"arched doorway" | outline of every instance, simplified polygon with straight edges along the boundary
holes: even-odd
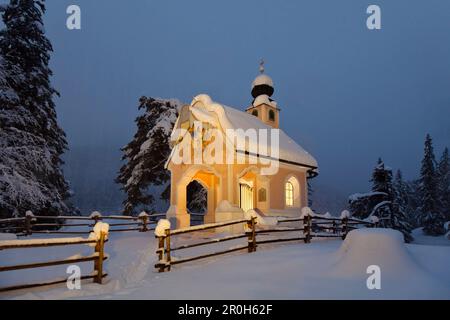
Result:
[[[222,199],[222,188],[221,175],[213,167],[204,165],[193,165],[184,170],[181,166],[173,167],[171,169],[172,176],[171,183],[171,206],[168,211],[167,216],[177,228],[189,227],[191,224],[191,216],[188,207],[188,194],[187,190],[189,185],[194,181],[200,184],[206,191],[207,197],[207,209],[204,216],[204,223],[210,223],[215,222],[215,212],[218,204]]]
[[[202,184],[195,180],[188,184],[186,192],[187,200],[187,210],[190,215],[190,225],[199,225],[204,223],[204,218],[207,212],[208,207],[207,198],[208,190]]]

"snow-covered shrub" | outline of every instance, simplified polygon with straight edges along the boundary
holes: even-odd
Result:
[[[165,236],[165,232],[166,230],[171,228],[171,224],[169,220],[165,219],[160,219],[157,224],[156,228],[155,229],[155,236],[160,237],[161,237]]]

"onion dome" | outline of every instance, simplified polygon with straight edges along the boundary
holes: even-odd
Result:
[[[264,68],[264,61],[261,61],[260,66],[260,72],[261,74],[256,77],[252,84],[252,94],[253,98],[256,98],[261,95],[266,95],[270,98],[272,96],[274,92],[274,88],[273,81],[268,75],[264,74],[265,69]]]

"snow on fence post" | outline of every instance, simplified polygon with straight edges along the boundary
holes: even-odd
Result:
[[[25,234],[28,235],[32,235],[32,223],[35,219],[35,218],[34,214],[30,211],[27,211],[25,215],[24,224]]]
[[[256,252],[257,245],[256,244],[256,221],[257,217],[253,216],[247,221],[247,228],[250,230],[247,232],[248,236],[248,251],[249,253],[254,252]]]
[[[342,232],[342,240],[345,240],[349,232],[349,230],[348,221],[351,216],[349,211],[348,210],[344,210],[341,214]]]
[[[89,217],[89,218],[94,220],[94,227],[101,219],[102,221],[102,216],[100,212],[96,211],[92,212],[90,216]]]
[[[97,222],[94,228],[94,234],[97,240],[95,247],[95,252],[98,256],[94,263],[94,282],[102,285],[103,273],[104,249],[104,244],[108,236],[109,229],[109,225],[107,223]]]
[[[144,211],[140,213],[138,217],[141,221],[142,219],[142,229],[138,232],[147,232],[148,230],[147,224],[149,219],[149,215]]]
[[[154,232],[156,236],[154,237],[158,239],[158,248],[156,252],[158,255],[158,263],[154,266],[158,268],[159,268],[159,272],[165,272],[166,264],[166,260],[164,259],[165,251],[166,230],[170,230],[171,226],[170,221],[165,219],[160,219],[162,220],[159,220]],[[169,246],[170,244],[170,238],[169,240]]]

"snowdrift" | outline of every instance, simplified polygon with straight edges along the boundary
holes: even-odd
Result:
[[[341,246],[337,253],[338,262],[336,271],[346,274],[365,273],[368,266],[377,264],[380,268],[390,272],[403,272],[415,265],[406,249],[402,234],[398,231],[390,229],[383,229],[371,228],[369,229],[360,229],[351,231]]]

